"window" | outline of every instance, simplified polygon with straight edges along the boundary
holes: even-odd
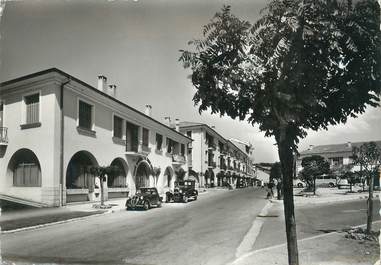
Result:
[[[3,103],[0,102],[0,127],[4,126],[3,125]]]
[[[113,122],[113,136],[117,138],[123,138],[123,119],[119,117],[114,115]]]
[[[15,153],[12,157],[10,161],[9,167],[13,173],[13,186],[20,187],[41,187],[41,172],[40,165],[38,159],[35,154],[31,151],[27,149],[21,149]]]
[[[143,128],[143,133],[142,137],[143,135],[142,139],[143,137],[142,141],[142,145],[148,147],[149,143],[149,130],[145,128]]]
[[[39,121],[39,100],[40,98],[39,93],[36,93],[36,94],[25,96],[24,100],[26,108],[25,110],[26,112],[25,119],[25,123],[28,124],[38,123]]]
[[[184,156],[185,154],[185,145],[183,144],[181,144],[181,155]]]
[[[171,139],[169,138],[166,139],[167,143],[166,141],[167,145],[167,153],[172,153],[173,149],[173,144]]]
[[[186,134],[190,139],[192,136],[192,131],[187,131]]]
[[[162,148],[163,136],[159,134],[156,134],[156,149],[158,150],[162,150]]]
[[[78,118],[78,126],[85,129],[92,130],[93,120],[93,106],[89,104],[82,101],[79,101]]]
[[[343,157],[336,157],[329,159],[331,160],[330,163],[332,166],[338,166],[343,165]]]

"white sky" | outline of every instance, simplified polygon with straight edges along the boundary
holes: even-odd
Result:
[[[28,0],[7,2],[0,25],[1,37],[1,61],[0,82],[52,67],[56,67],[94,86],[97,82],[97,75],[102,74],[108,77],[108,82],[117,84],[118,98],[136,108],[143,111],[145,104],[151,104],[153,108],[153,117],[161,121],[166,116],[183,120],[201,122],[216,126],[217,130],[227,138],[236,138],[252,143],[255,147],[255,162],[272,162],[278,159],[274,138],[265,138],[258,128],[243,122],[234,121],[230,118],[204,113],[200,116],[197,108],[193,106],[192,98],[195,91],[187,77],[189,74],[178,61],[179,49],[186,49],[188,41],[199,36],[203,27],[224,4],[231,4],[233,13],[252,22],[258,17],[260,9],[265,6],[266,0],[236,0],[232,1],[212,0],[171,0],[85,1]],[[347,124],[334,127],[322,132],[311,132],[307,138],[301,141],[300,148],[304,149],[310,144],[328,144],[338,142],[376,140],[381,140],[381,108],[369,110],[358,119],[351,119]]]

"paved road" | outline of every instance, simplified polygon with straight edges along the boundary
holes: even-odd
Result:
[[[52,226],[37,230],[1,235],[1,252],[3,259],[15,261],[19,264],[28,263],[105,264],[227,264],[235,259],[236,250],[251,227],[256,217],[267,202],[264,198],[266,193],[260,189],[249,188],[240,190],[228,191],[211,191],[200,196],[199,200],[185,204],[166,204],[160,209],[152,209],[146,212],[142,211],[124,211],[70,223]],[[317,227],[321,228],[341,226],[343,221],[347,225],[362,223],[364,205],[356,203],[342,203],[329,206],[307,207],[297,209],[298,227],[299,231],[305,236],[316,234]],[[267,217],[254,248],[282,243],[284,235],[284,226],[281,222],[282,217]],[[272,222],[276,222],[277,226],[272,226]]]
[[[366,200],[356,200],[352,201],[345,201],[333,203],[315,204],[300,206],[296,206],[295,213],[297,224],[298,239],[301,239],[335,231],[341,231],[346,228],[353,226],[361,225],[366,223],[367,209]],[[267,216],[273,216],[267,218],[257,239],[254,245],[254,249],[260,249],[284,243],[286,242],[286,236],[284,231],[285,227],[284,223],[283,210],[279,205],[274,205]],[[380,203],[378,199],[374,199],[374,221],[381,220],[377,210],[380,209]]]
[[[187,204],[166,204],[160,209],[152,209],[146,212],[142,211],[125,211],[71,223],[53,226],[33,231],[26,231],[13,234],[2,235],[2,252],[3,258],[21,261],[45,263],[60,263],[115,264],[119,263],[136,264],[225,264],[234,258],[236,249],[247,232],[256,216],[266,203],[264,191],[249,188],[240,190],[228,191],[214,191],[201,195],[198,200]]]

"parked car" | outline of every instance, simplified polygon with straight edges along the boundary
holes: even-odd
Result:
[[[136,194],[133,196],[128,198],[125,205],[127,209],[131,209],[142,208],[146,210],[150,209],[152,206],[161,207],[162,202],[162,198],[160,197],[156,188],[141,188],[136,191]]]
[[[293,186],[296,187],[301,188],[305,187],[305,184],[302,180],[298,179],[294,179],[293,182]]]
[[[327,187],[327,186],[331,188],[335,187],[337,185],[337,181],[336,176],[332,175],[321,175],[316,177],[316,186],[325,187],[323,186]]]
[[[347,179],[339,179],[337,183],[337,185],[338,189],[349,188],[350,188],[350,185]]]
[[[179,181],[175,183],[175,188],[173,193],[169,192],[166,193],[166,202],[174,201],[175,202],[182,202],[186,203],[190,200],[189,199],[193,200],[197,200],[198,195],[198,191],[195,188],[195,181],[193,180],[187,180],[183,181]]]

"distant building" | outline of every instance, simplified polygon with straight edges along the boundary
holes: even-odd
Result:
[[[352,151],[353,147],[360,147],[364,142],[347,142],[347,143],[327,145],[319,145],[315,146],[311,145],[307,150],[302,151],[296,159],[296,176],[303,168],[301,164],[303,158],[308,157],[314,155],[318,155],[324,157],[326,161],[328,161],[330,165],[330,170],[334,171],[348,165],[352,165],[353,161],[352,156]],[[378,145],[381,151],[381,141],[373,141]]]
[[[250,154],[252,151],[251,149],[243,150],[233,143],[222,136],[213,128],[206,124],[193,122],[180,122],[177,125],[182,133],[193,139],[193,141],[188,149],[188,155],[189,177],[193,176],[199,183],[200,187],[222,186],[228,183],[233,186],[246,185],[252,184],[255,176]]]
[[[0,90],[1,97],[0,108],[0,196],[33,202],[48,206],[59,206],[70,202],[87,201],[98,201],[100,196],[99,181],[88,171],[91,166],[103,166],[112,165],[120,168],[120,174],[113,176],[108,176],[105,185],[106,197],[126,197],[128,191],[132,195],[139,188],[144,186],[157,187],[160,193],[174,187],[175,180],[188,170],[186,155],[192,139],[156,120],[151,117],[151,106],[147,105],[144,114],[116,99],[116,85],[107,85],[107,77],[98,76],[98,87],[96,88],[60,70],[54,68],[1,83]]]

